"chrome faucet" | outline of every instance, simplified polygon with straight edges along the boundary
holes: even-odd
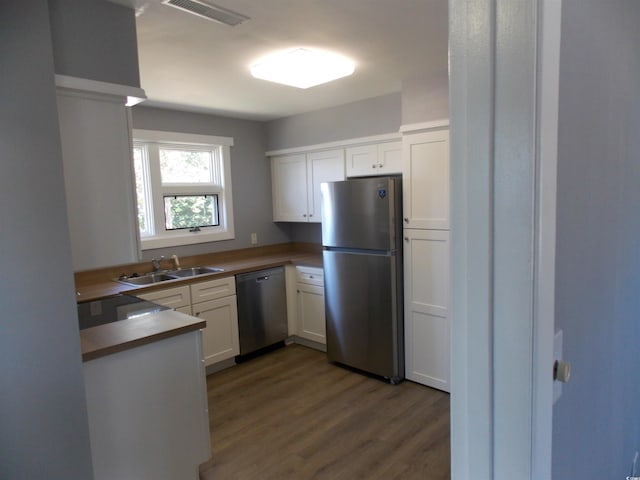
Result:
[[[161,269],[160,265],[162,261],[165,257],[164,256],[160,256],[159,259],[157,259],[153,258],[151,261],[153,267],[153,271],[155,272],[159,272]]]
[[[174,253],[171,257],[171,259],[174,263],[174,268],[177,270],[181,269],[180,268],[180,264],[178,256],[175,254]]]

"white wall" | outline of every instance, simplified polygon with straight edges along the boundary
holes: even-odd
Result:
[[[78,327],[63,181],[62,161],[57,119],[52,48],[47,1],[3,0],[0,4],[0,106],[0,156],[2,167],[0,182],[0,475],[3,480],[40,479],[86,480],[93,478],[83,380]]]
[[[553,431],[553,478],[622,479],[629,475],[634,453],[640,449],[640,93],[640,3],[636,0],[563,0],[559,119],[556,284],[556,328],[564,331],[564,358],[572,363],[572,376],[554,410]]]

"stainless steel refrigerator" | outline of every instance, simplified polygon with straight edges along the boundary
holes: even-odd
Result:
[[[402,238],[402,198],[400,177],[369,177],[321,184],[322,200],[322,230],[327,349],[328,360],[383,377],[395,384],[404,378]]]

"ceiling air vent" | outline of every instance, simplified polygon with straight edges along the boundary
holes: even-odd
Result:
[[[249,17],[240,14],[216,5],[196,0],[163,0],[163,4],[185,11],[204,18],[231,26],[235,26],[249,19]]]

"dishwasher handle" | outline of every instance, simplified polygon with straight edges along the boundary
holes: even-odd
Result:
[[[266,276],[261,276],[256,278],[256,283],[260,283],[269,280],[270,276],[268,275],[264,275]]]

